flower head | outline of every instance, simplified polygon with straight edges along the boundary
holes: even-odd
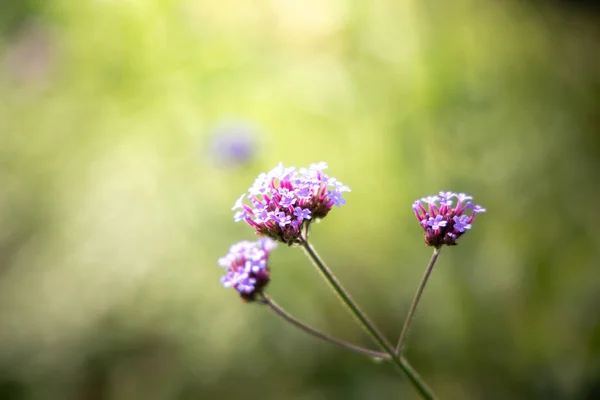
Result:
[[[233,209],[239,209],[234,216],[235,222],[243,220],[255,229],[256,233],[290,245],[301,243],[301,231],[312,221],[323,218],[327,215],[333,206],[339,207],[346,203],[341,194],[351,190],[334,178],[329,177],[322,172],[328,167],[324,161],[306,168],[284,167],[281,163],[269,172],[260,174],[248,191],[247,199],[249,204],[243,203],[244,195],[237,200]]]
[[[268,262],[269,252],[277,245],[274,241],[268,238],[263,238],[257,241],[241,241],[231,246],[228,254],[218,260],[219,265],[227,270],[225,274],[220,280],[224,287],[232,287],[239,292],[242,298],[247,301],[253,301],[257,294],[261,293],[270,280]]]
[[[478,205],[471,203],[472,197],[464,193],[444,192],[440,192],[439,195],[425,197],[415,201],[412,207],[415,214],[425,232],[425,241],[427,245],[439,248],[443,245],[456,245],[456,240],[468,230],[471,229],[475,215],[486,211],[486,209]],[[453,206],[455,200],[457,205]]]
[[[235,167],[247,165],[255,158],[258,151],[257,132],[253,127],[243,123],[225,123],[215,128],[212,133],[210,146],[211,158],[217,162],[220,167]]]

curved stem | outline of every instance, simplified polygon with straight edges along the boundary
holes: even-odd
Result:
[[[318,338],[329,342],[358,353],[378,359],[385,359],[389,361],[390,357],[388,354],[364,348],[338,339],[330,336],[310,327],[296,319],[282,308],[268,295],[263,293],[262,296],[264,304],[268,305],[272,311],[281,318],[307,333]]]
[[[434,248],[434,250],[424,275],[415,295],[402,329],[401,334],[395,349],[395,354],[400,354],[409,328],[413,318],[415,312],[429,277],[432,271],[440,252],[441,248]]]
[[[390,356],[392,361],[403,371],[423,398],[430,400],[436,399],[432,391],[406,361],[406,360],[395,353],[395,350],[388,340],[380,333],[376,327],[359,308],[332,272],[326,265],[308,241],[308,228],[303,232],[301,245],[306,253],[337,295],[359,321],[380,347]]]

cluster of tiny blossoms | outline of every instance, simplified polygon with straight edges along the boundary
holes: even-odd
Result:
[[[327,167],[327,163],[322,162],[317,164],[311,164],[309,168],[284,167],[281,163],[269,172],[260,174],[246,194],[242,195],[235,203],[232,210],[238,210],[233,217],[236,222],[244,221],[253,228],[257,234],[266,237],[254,242],[244,241],[234,244],[227,255],[219,259],[219,264],[227,270],[221,281],[225,287],[233,287],[245,301],[254,301],[263,291],[270,279],[268,261],[269,253],[276,245],[276,240],[288,245],[299,244],[305,239],[302,234],[311,221],[325,217],[333,207],[345,204],[342,193],[351,190],[337,180],[322,173]],[[456,245],[457,239],[470,229],[476,214],[487,211],[482,207],[471,203],[472,197],[464,193],[440,192],[439,195],[425,197],[415,201],[412,208],[421,226],[425,232],[425,243],[438,249],[443,245]]]
[[[485,212],[486,210],[479,205],[475,205],[469,201],[473,198],[463,193],[445,192],[440,192],[439,195],[425,197],[415,201],[412,207],[416,216],[425,232],[425,241],[428,246],[432,246],[438,248],[444,245],[456,245],[456,240],[468,230],[471,229],[471,225],[477,213]],[[453,204],[456,197],[456,205]]]
[[[226,287],[232,287],[239,292],[242,298],[247,301],[251,301],[255,299],[256,295],[261,293],[270,280],[268,262],[269,252],[277,245],[274,241],[268,238],[262,238],[257,241],[242,241],[235,244],[230,247],[229,253],[218,261],[220,266],[226,269],[226,273],[221,279],[222,284]]]
[[[247,197],[250,204],[244,203],[245,193],[236,201],[232,210],[238,210],[233,217],[236,222],[243,220],[255,229],[256,233],[290,245],[301,243],[301,230],[313,220],[325,217],[334,205],[339,207],[345,203],[341,193],[351,190],[333,177],[329,177],[322,171],[328,167],[324,161],[298,170],[294,167],[284,167],[281,163],[276,167],[267,173],[261,173],[250,188]]]

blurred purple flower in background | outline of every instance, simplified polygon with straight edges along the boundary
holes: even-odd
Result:
[[[258,152],[257,130],[246,124],[237,122],[239,123],[224,123],[215,128],[212,133],[210,146],[211,158],[220,166],[233,167],[246,165],[252,161],[256,156]]]
[[[43,23],[35,21],[31,21],[24,24],[19,30],[14,38],[8,44],[5,50],[3,64],[8,74],[16,83],[38,83],[47,78],[54,66],[56,57],[55,40],[54,33],[48,26]]]
[[[242,241],[235,244],[230,247],[229,253],[218,261],[220,266],[226,269],[226,273],[221,279],[222,284],[226,287],[232,287],[239,292],[242,298],[247,301],[251,301],[255,299],[256,295],[261,293],[270,280],[268,262],[269,252],[277,246],[274,241],[268,238],[263,238],[256,241]]]
[[[351,190],[334,178],[329,177],[322,171],[328,167],[325,162],[321,162],[298,170],[294,167],[285,168],[281,163],[269,172],[260,174],[248,191],[248,199],[251,205],[243,203],[245,193],[236,201],[232,209],[241,209],[233,215],[236,222],[243,220],[255,229],[257,234],[267,236],[289,245],[301,243],[301,229],[313,220],[324,218],[334,205],[339,207],[346,203],[341,194]]]
[[[473,198],[463,193],[445,192],[440,192],[439,195],[425,197],[415,201],[412,207],[416,216],[425,232],[425,241],[428,246],[432,246],[438,248],[444,245],[456,245],[456,240],[463,234],[472,227],[472,223],[477,213],[485,212],[486,210],[479,205],[475,205],[469,201]],[[457,204],[453,208],[454,198],[457,198]]]

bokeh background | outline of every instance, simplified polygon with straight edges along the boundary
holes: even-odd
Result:
[[[600,14],[594,6],[572,1],[296,0],[221,1],[167,0],[1,0],[0,5],[0,399],[293,399],[417,399],[415,390],[388,365],[376,363],[303,334],[270,313],[266,307],[242,303],[234,291],[221,288],[217,261],[235,241],[255,238],[251,227],[232,221],[232,204],[257,176],[280,162],[301,167],[320,160],[330,163],[328,173],[353,188],[344,207],[335,210],[312,231],[313,243],[373,320],[394,341],[430,254],[410,207],[414,199],[443,190],[467,192],[488,210],[456,247],[443,251],[421,304],[408,341],[408,357],[442,399],[600,399],[600,266],[598,158],[600,149]],[[271,255],[272,279],[268,292],[293,315],[331,334],[369,347],[372,343],[337,300],[299,249],[280,247]]]

